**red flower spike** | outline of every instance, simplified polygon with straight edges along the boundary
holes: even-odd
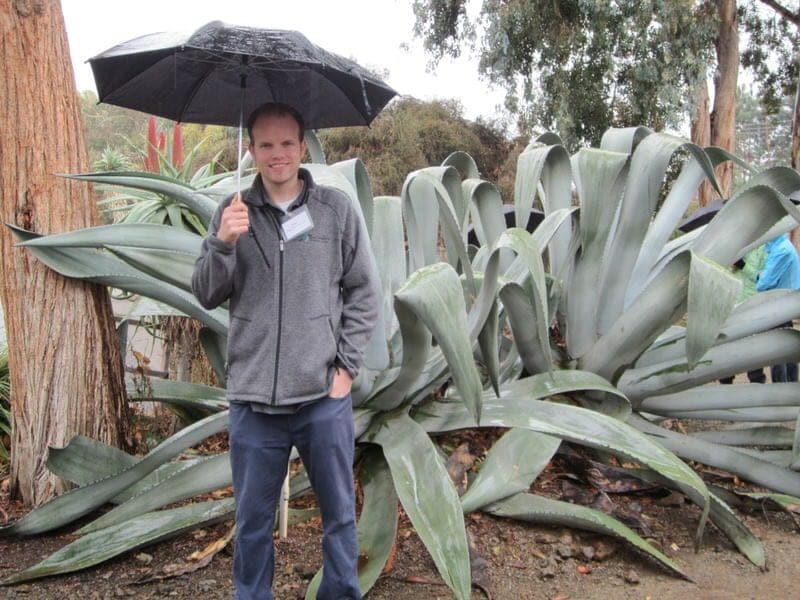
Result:
[[[182,127],[180,123],[176,123],[173,130],[172,149],[172,164],[177,169],[181,169],[184,161],[184,146],[182,136]]]
[[[148,123],[147,144],[147,155],[145,159],[145,170],[152,172],[158,172],[159,170],[158,166],[159,164],[157,153],[157,146],[158,142],[157,135],[157,126],[155,117],[151,116]]]

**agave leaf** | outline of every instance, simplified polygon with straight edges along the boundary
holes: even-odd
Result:
[[[530,234],[522,228],[511,228],[502,234],[497,242],[496,248],[508,248],[514,251],[524,262],[530,277],[530,285],[533,291],[531,302],[535,319],[536,336],[538,340],[538,349],[543,357],[548,369],[551,368],[552,359],[549,342],[549,315],[544,268],[541,258],[541,251],[535,245]],[[516,320],[517,330],[524,326]],[[515,322],[512,318],[512,330]],[[514,289],[521,289],[518,285]]]
[[[622,196],[623,186],[627,177],[629,164],[628,155],[593,149],[582,149],[572,159],[572,168],[581,204],[580,230],[581,238],[581,251],[577,258],[573,273],[570,279],[566,306],[568,328],[566,333],[567,345],[571,357],[582,357],[594,342],[597,329],[597,312],[598,296],[597,292],[605,248]]]
[[[159,194],[164,194],[184,204],[200,217],[206,227],[207,226],[218,204],[189,185],[172,178],[149,172],[114,172],[112,173],[89,173],[70,175],[65,176],[73,179],[109,185],[120,186],[145,190]]]
[[[598,319],[599,330],[602,335],[609,330],[626,308],[625,298],[635,264],[653,215],[666,171],[672,157],[679,149],[689,150],[717,188],[712,165],[704,151],[697,146],[677,137],[662,133],[655,133],[644,138],[635,149],[631,157],[630,174],[627,180],[614,237],[610,239],[608,251],[601,280]]]
[[[791,495],[783,494],[778,494],[770,492],[748,492],[736,491],[734,494],[757,500],[769,500],[782,508],[782,509],[796,512],[800,505],[800,498]]]
[[[632,414],[628,420],[631,425],[653,437],[663,447],[684,459],[691,460],[728,471],[756,484],[781,492],[794,495],[800,495],[800,474],[723,445],[710,443],[697,438],[670,431],[649,422],[636,414]]]
[[[197,234],[167,226],[142,223],[110,225],[86,228],[64,233],[33,237],[19,244],[26,247],[94,248],[100,248],[110,245],[118,247],[170,251],[195,257],[199,256],[202,238]]]
[[[410,253],[410,263],[409,270],[413,271],[422,266],[438,262],[438,223],[442,225],[441,231],[450,264],[455,268],[460,264],[474,292],[471,263],[463,239],[463,230],[466,219],[460,181],[454,168],[437,168],[433,167],[415,172],[408,176],[401,193]],[[432,214],[433,206],[438,208],[438,218]],[[420,244],[420,248],[416,249],[415,244]]]
[[[458,172],[463,180],[470,179],[480,179],[480,173],[476,163],[471,155],[462,151],[455,151],[446,157],[442,163],[443,167],[453,166]]]
[[[199,333],[199,340],[213,369],[218,382],[224,387],[226,383],[226,371],[225,367],[227,351],[227,336],[220,335],[207,327],[202,327]]]
[[[142,515],[128,522],[89,534],[74,541],[51,555],[39,563],[2,581],[0,585],[9,585],[57,574],[73,572],[93,566],[126,552],[172,537],[189,530],[216,522],[231,515],[234,510],[234,500],[226,499],[193,504],[177,508]]]
[[[396,328],[393,306],[393,296],[407,278],[406,267],[405,238],[403,234],[402,205],[399,197],[380,196],[374,199],[374,221],[371,242],[381,282],[383,303],[383,336],[386,340],[390,339]],[[392,365],[396,363],[395,357],[391,356],[390,360]]]
[[[366,225],[368,235],[372,237],[374,224],[373,197],[370,179],[363,162],[358,157],[333,164],[331,168],[344,176],[355,191],[357,200]]]
[[[74,436],[65,448],[49,448],[47,464],[49,470],[58,476],[80,486],[91,484],[101,478],[113,475],[135,464],[138,459],[113,447],[82,436]],[[175,473],[203,459],[190,459],[182,461],[166,463],[110,500],[113,504],[120,504],[139,494],[143,491],[171,477]]]
[[[671,453],[619,420],[597,412],[573,406],[534,400],[557,393],[553,390],[576,391],[593,389],[589,381],[601,379],[591,373],[571,372],[563,381],[553,380],[549,374],[536,375],[510,384],[501,389],[501,399],[495,399],[485,393],[483,401],[483,427],[520,427],[559,437],[559,438],[620,455],[643,464],[671,480],[703,510],[698,529],[698,541],[702,534],[708,511],[708,490],[694,471]],[[458,402],[432,402],[417,410],[414,417],[428,432],[440,432],[475,427],[475,422]],[[607,383],[593,387],[608,393],[615,389]],[[563,372],[556,371],[551,375],[558,376]]]
[[[791,447],[794,439],[794,432],[789,428],[778,426],[758,426],[744,428],[728,429],[717,431],[702,431],[694,432],[690,435],[707,442],[732,446],[762,446]]]
[[[795,362],[800,358],[800,332],[788,329],[766,331],[747,338],[716,346],[707,352],[700,364],[692,370],[681,360],[628,370],[619,381],[619,387],[636,407],[644,398],[687,390],[696,386],[767,365]]]
[[[736,545],[740,552],[748,558],[752,563],[761,568],[765,568],[766,561],[763,547],[758,539],[742,520],[738,518],[725,501],[720,491],[726,496],[730,494],[725,490],[714,486],[710,491],[710,517],[713,523]],[[667,487],[674,487],[669,481],[651,471],[636,470],[630,472],[635,476],[645,480],[659,483]]]
[[[743,383],[735,385],[692,388],[685,391],[646,398],[641,405],[641,411],[655,414],[678,413],[688,413],[696,411],[775,407],[800,407],[800,383],[773,383],[769,385]]]
[[[688,290],[688,314],[692,321],[688,323],[686,347],[687,351],[687,361],[690,369],[694,368],[706,352],[714,343],[724,322],[728,317],[736,302],[741,288],[741,281],[714,262],[701,256],[695,255],[691,259]]]
[[[800,290],[771,290],[756,294],[735,308],[720,331],[716,344],[727,343],[778,327],[800,316]],[[660,363],[666,363],[686,356],[685,330],[681,333],[653,344],[636,362],[636,368],[650,366]]]
[[[189,405],[196,404],[202,407],[215,412],[226,409],[228,404],[226,398],[224,389],[207,385],[156,378],[137,379],[133,378],[126,378],[127,393],[130,400],[143,401],[183,402]]]
[[[740,192],[756,186],[768,186],[787,196],[799,189],[800,189],[800,172],[787,166],[775,166],[761,171],[748,178],[742,186],[736,191]]]
[[[700,420],[711,420],[716,421],[721,420],[735,422],[774,422],[778,423],[797,419],[800,410],[800,406],[790,407],[771,407],[753,407],[713,410],[715,409],[682,411],[678,410],[667,410],[660,412],[661,416],[675,418],[688,418]]]
[[[364,496],[363,504],[358,523],[358,536],[359,558],[358,578],[360,591],[365,594],[371,589],[380,575],[390,555],[395,542],[397,531],[397,517],[398,501],[388,464],[379,451],[370,451],[366,455],[359,469],[359,480]],[[318,589],[322,579],[322,569],[319,569],[306,591],[306,598],[312,600],[316,598]]]
[[[500,369],[498,349],[498,341],[500,333],[499,324],[499,306],[496,300],[492,305],[484,326],[479,335],[478,340],[484,365],[488,373],[489,379],[493,389],[497,395],[499,395],[500,373]]]
[[[87,248],[66,248],[30,246],[31,252],[47,266],[65,276],[90,281],[147,296],[166,303],[201,321],[219,333],[226,334],[228,327],[228,311],[219,307],[211,311],[202,307],[191,294],[139,271],[107,253]],[[29,241],[40,236],[17,227],[8,225],[18,239]]]
[[[431,177],[441,185],[446,194],[442,194],[449,200],[458,230],[462,237],[462,243],[465,238],[469,206],[463,193],[461,177],[459,171],[454,167],[444,165],[437,167],[429,167],[422,169],[419,173]]]
[[[132,456],[117,448],[83,436],[73,436],[65,447],[61,448],[49,447],[46,465],[50,471],[62,478],[82,486],[102,478],[112,476],[132,466],[138,461],[136,457]]]
[[[541,332],[542,322],[531,303],[530,299],[532,295],[524,287],[513,282],[509,282],[500,289],[499,296],[507,313],[509,325],[514,335],[514,342],[527,372],[534,374],[552,371],[552,360],[547,333],[543,339]]]
[[[559,447],[561,442],[559,438],[524,429],[510,429],[492,447],[486,457],[477,475],[461,498],[462,509],[466,513],[472,512],[493,503],[521,492],[526,492],[536,478],[547,465]]]
[[[647,542],[629,528],[617,520],[597,510],[528,493],[519,493],[507,499],[486,507],[485,511],[496,516],[505,517],[547,524],[564,525],[616,537],[632,545],[655,559],[674,573],[688,579],[686,575],[675,562]]]
[[[442,578],[458,599],[469,599],[471,585],[469,556],[462,510],[456,491],[434,445],[424,430],[403,413],[383,417],[368,435],[369,441],[380,445],[391,472],[397,494],[415,529],[428,550]]]
[[[395,304],[398,315],[402,312],[411,313],[423,322],[433,335],[447,362],[455,384],[471,414],[480,422],[481,380],[473,359],[470,341],[467,335],[467,326],[460,281],[454,270],[444,263],[435,265],[422,269],[410,277],[404,286],[395,294]]]
[[[654,132],[650,128],[641,126],[636,127],[622,128],[610,128],[602,135],[600,149],[609,151],[630,154],[635,150],[639,143]]]
[[[123,523],[128,520],[175,502],[232,485],[232,478],[229,453],[224,452],[184,466],[175,472],[167,479],[160,481],[81,528],[75,533],[82,535]]]
[[[110,477],[103,478],[89,485],[69,491],[34,509],[12,524],[0,527],[0,537],[11,535],[33,535],[61,527],[85,515],[116,496],[121,492],[187,448],[224,429],[229,421],[227,411],[209,417],[185,428],[164,441],[134,465]]]
[[[692,157],[683,166],[648,230],[631,276],[631,280],[626,295],[626,303],[630,303],[643,287],[664,246],[684,215],[699,186],[708,174],[696,157]],[[731,155],[706,149],[711,164],[716,167],[719,163],[730,159]]]
[[[197,256],[168,250],[128,248],[111,245],[105,247],[117,257],[134,268],[161,281],[175,286],[187,292],[191,292],[191,279]]]
[[[527,223],[540,183],[544,192],[542,204],[546,216],[558,210],[571,208],[571,173],[570,158],[562,145],[529,148],[518,157],[514,202],[515,206],[515,223],[522,224]],[[549,246],[550,273],[559,273],[567,258],[571,234],[569,224],[565,224],[554,236]]]
[[[744,255],[743,249],[764,234],[785,216],[789,215],[800,221],[800,211],[784,196],[773,188],[757,185],[740,192],[723,206],[714,218],[706,226],[692,245],[693,250],[724,265],[730,265]]]
[[[501,196],[497,187],[486,181],[478,179],[467,179],[462,183],[463,193],[469,204],[470,214],[475,233],[481,246],[492,246],[506,229],[506,224]]]
[[[307,145],[310,159],[312,163],[321,164],[327,164],[327,163],[323,147],[316,133],[312,130],[305,131],[304,140]]]
[[[613,381],[619,378],[620,372],[636,361],[643,352],[670,324],[674,322],[684,313],[686,293],[691,256],[690,252],[684,252],[674,257],[670,262],[634,301],[593,345],[590,350],[578,361],[579,368],[596,373]]]

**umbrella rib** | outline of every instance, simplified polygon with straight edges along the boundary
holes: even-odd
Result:
[[[356,104],[338,85],[334,84],[337,89],[342,90],[342,94],[347,101],[354,109],[357,114],[366,122],[369,116],[365,116]],[[362,79],[361,83],[362,89],[362,94],[366,94],[364,84]],[[320,73],[326,80],[330,82],[330,79],[322,73]],[[325,69],[327,65],[323,64],[322,65],[323,72]],[[352,69],[348,73],[353,74]]]
[[[187,108],[191,105],[192,101],[199,91],[199,90],[213,72],[214,68],[212,63],[211,68],[207,69],[203,75],[192,88],[191,91],[183,105],[180,112],[178,122],[183,122],[183,118]]]

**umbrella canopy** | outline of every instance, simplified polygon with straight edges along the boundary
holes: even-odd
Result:
[[[397,92],[354,62],[319,48],[298,32],[230,26],[215,20],[189,35],[159,33],[140,37],[118,45],[89,60],[96,83],[100,101],[141,111],[181,122],[239,126],[242,118],[264,102],[283,102],[300,111],[309,129],[369,124]]]
[[[717,199],[704,206],[699,208],[692,213],[677,227],[682,231],[686,233],[706,224],[715,216],[724,205],[726,199]]]

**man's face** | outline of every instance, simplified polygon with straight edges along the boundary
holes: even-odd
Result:
[[[301,160],[306,150],[306,143],[299,138],[299,127],[296,121],[289,116],[269,116],[258,119],[252,127],[252,138],[249,149],[258,170],[261,175],[265,185],[279,187],[296,180]]]

